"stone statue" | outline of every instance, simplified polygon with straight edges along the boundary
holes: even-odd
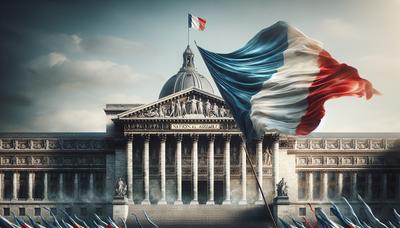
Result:
[[[222,105],[220,109],[220,117],[225,117],[226,115],[226,110],[223,105]]]
[[[203,103],[200,97],[199,100],[197,104],[197,108],[198,114],[203,114],[204,115],[203,107]]]
[[[173,100],[171,103],[170,117],[174,117],[175,115],[175,103]]]
[[[182,116],[185,116],[187,114],[186,105],[186,101],[183,101],[181,106],[182,112]]]
[[[182,111],[181,102],[178,100],[177,99],[176,106],[176,116],[181,116],[182,115]]]
[[[165,113],[164,106],[160,105],[159,110],[159,117],[165,117]]]
[[[264,153],[264,165],[268,165],[268,166],[272,164],[272,154],[269,148],[267,148]]]
[[[205,103],[205,116],[210,117],[211,111],[211,104],[207,98],[207,101]]]
[[[218,117],[219,115],[218,105],[215,103],[214,102],[212,110],[212,114],[214,117]]]
[[[276,186],[277,186],[277,195],[280,196],[286,196],[287,198],[288,194],[288,189],[287,184],[284,180],[284,178],[282,178]]]
[[[190,101],[190,108],[191,106],[190,110],[190,114],[196,114],[198,113],[197,106],[197,101],[194,95],[193,95],[192,99]]]
[[[120,197],[125,197],[127,192],[127,186],[124,182],[122,178],[123,177],[119,177],[119,179],[117,181],[115,191],[115,196]]]

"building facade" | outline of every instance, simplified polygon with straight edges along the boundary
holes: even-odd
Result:
[[[254,167],[268,203],[273,204],[274,215],[282,218],[295,217],[314,217],[307,204],[329,211],[331,200],[339,203],[343,195],[357,208],[357,194],[361,195],[382,217],[393,208],[400,208],[400,152],[398,147],[400,134],[394,133],[320,133],[305,137],[296,137],[267,133],[259,140],[246,144],[227,107],[221,97],[215,95],[210,82],[196,71],[192,51],[188,46],[183,55],[183,63],[178,73],[170,78],[163,87],[158,100],[148,104],[107,104],[105,109],[108,120],[106,133],[0,133],[0,214],[7,216],[31,216],[35,219],[49,216],[49,210],[60,216],[65,212],[85,217],[95,213],[101,216],[128,217],[128,224],[133,223],[132,214],[143,220],[142,210],[147,211],[158,224],[175,227],[179,225],[200,225],[240,227],[244,225],[258,227],[270,222],[249,161]],[[277,185],[283,179],[286,184],[287,197],[283,201],[273,200],[278,194]],[[248,151],[249,160],[246,156],[245,147]],[[126,197],[117,198],[118,194]]]

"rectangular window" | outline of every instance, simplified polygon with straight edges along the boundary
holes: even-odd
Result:
[[[57,214],[57,208],[51,208],[50,210],[52,214],[56,216]]]
[[[299,200],[305,200],[307,197],[307,175],[308,173],[303,172],[299,172],[298,175],[298,196]]]
[[[335,199],[337,197],[338,187],[338,180],[337,173],[333,172],[329,172],[327,176],[328,176],[328,198],[331,199]]]
[[[13,186],[13,173],[11,172],[5,172],[4,175],[4,199],[10,200],[12,198]]]
[[[96,214],[100,216],[103,214],[103,208],[99,207],[98,206],[95,210]]]
[[[73,212],[71,207],[67,207],[66,209],[65,207],[65,210],[68,215],[72,215],[72,211]]]
[[[316,200],[321,200],[321,182],[322,178],[321,177],[321,173],[319,172],[314,172],[313,177],[313,187],[314,185],[313,194],[313,199]]]
[[[351,179],[352,181],[351,174],[353,173],[348,172],[344,172],[343,175],[342,193],[343,196],[348,199],[351,197],[351,192],[352,184]]]
[[[25,208],[19,208],[19,216],[25,216],[26,215],[25,212]]]
[[[83,207],[81,209],[80,207],[80,212],[81,216],[87,216],[87,208]]]
[[[34,208],[34,215],[36,216],[40,216],[41,214],[41,208]]]
[[[395,199],[396,197],[396,189],[398,185],[397,180],[397,175],[400,175],[400,174],[390,173],[388,173],[387,176],[387,199]],[[399,190],[400,192],[400,189]]]
[[[379,199],[381,195],[382,183],[382,174],[380,173],[373,173],[372,176],[372,199]]]
[[[10,216],[10,208],[3,208],[3,215],[6,216]]]
[[[18,193],[18,199],[27,199],[28,197],[28,172],[21,172],[19,175],[19,181],[20,185]]]
[[[299,216],[306,216],[306,208],[299,208]]]
[[[367,177],[365,173],[360,173],[362,172],[358,173],[357,174],[357,192],[361,197],[365,198],[366,194],[366,187],[367,183],[366,179]]]

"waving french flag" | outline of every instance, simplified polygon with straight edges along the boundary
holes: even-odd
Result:
[[[275,131],[292,135],[306,135],[313,131],[319,124],[325,113],[323,105],[329,99],[345,96],[364,96],[368,99],[378,93],[367,80],[361,78],[355,68],[339,62],[332,58],[329,53],[322,48],[320,43],[308,37],[300,31],[284,22],[280,21],[261,31],[242,48],[231,53],[225,54],[214,53],[199,47],[198,48],[222,96],[230,107],[236,122],[248,139],[256,139],[267,131]]]
[[[202,18],[194,16],[190,14],[188,14],[188,24],[189,28],[193,28],[199,31],[204,31],[206,23],[206,20]]]

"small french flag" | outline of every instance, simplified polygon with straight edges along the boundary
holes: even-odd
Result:
[[[202,18],[194,16],[190,14],[188,14],[188,24],[189,28],[193,28],[199,31],[204,31],[206,23],[206,20]]]

